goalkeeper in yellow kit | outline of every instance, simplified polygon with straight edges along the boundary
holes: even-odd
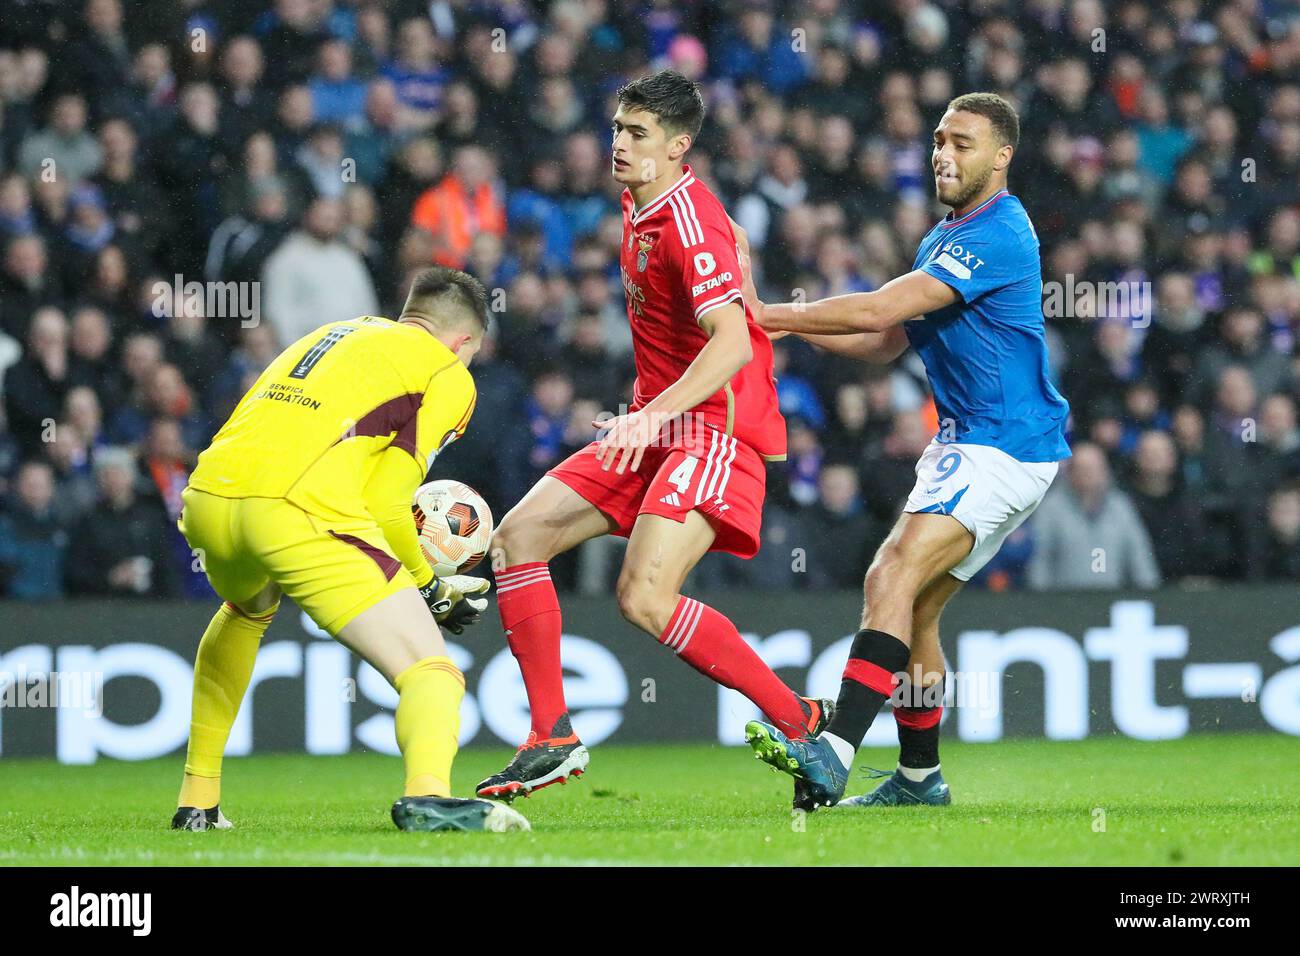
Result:
[[[367,316],[323,326],[290,346],[263,372],[200,457],[185,491],[180,526],[224,603],[201,638],[195,666],[192,718],[185,773],[172,828],[196,830],[231,826],[219,809],[221,763],[226,742],[251,675],[260,640],[285,593],[321,627],[380,671],[399,690],[395,730],[405,767],[405,795],[392,808],[393,821],[404,830],[527,829],[525,819],[500,803],[450,798],[450,770],[456,752],[464,677],[448,658],[438,623],[457,634],[486,607],[487,580],[459,576],[438,579],[422,555],[411,510],[413,495],[437,452],[465,431],[477,394],[467,367],[480,345],[486,322],[486,292],[477,280],[461,272],[436,266],[417,275],[398,320]]]

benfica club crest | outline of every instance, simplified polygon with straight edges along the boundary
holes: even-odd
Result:
[[[638,243],[637,272],[644,272],[648,264],[648,255],[652,251],[654,244],[654,238],[650,236],[638,235],[636,238]]]

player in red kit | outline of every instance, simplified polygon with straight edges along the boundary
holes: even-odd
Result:
[[[680,593],[687,574],[708,550],[726,551],[747,559],[758,551],[766,461],[785,457],[785,424],[778,407],[770,340],[753,321],[742,295],[742,243],[720,202],[683,161],[703,122],[704,105],[697,86],[679,74],[665,70],[621,88],[613,124],[613,176],[624,185],[621,266],[638,375],[629,412],[602,424],[607,434],[552,469],[501,522],[493,541],[499,610],[510,647],[522,670],[531,711],[532,729],[508,767],[478,784],[479,796],[509,799],[584,772],[589,754],[572,729],[564,698],[560,653],[561,615],[548,567],[549,560],[591,538],[612,533],[630,539],[616,589],[621,614],[709,678],[744,694],[776,724],[803,735],[825,724],[831,702],[799,697],[779,679],[721,613]]]

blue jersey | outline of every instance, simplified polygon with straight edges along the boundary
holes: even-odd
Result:
[[[1038,240],[1022,203],[1004,189],[960,218],[944,218],[922,238],[913,267],[939,279],[957,292],[959,301],[903,326],[910,343],[922,357],[932,388],[941,425],[938,440],[994,446],[1022,462],[1053,462],[1071,455],[1063,434],[1070,407],[1052,383],[1049,370],[1041,301],[1042,285]]]

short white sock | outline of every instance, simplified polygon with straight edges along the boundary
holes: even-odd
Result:
[[[819,736],[828,742],[844,767],[847,769],[851,768],[856,748],[842,738],[831,733],[824,732]]]
[[[921,782],[927,777],[939,769],[939,765],[937,763],[934,767],[926,768],[910,768],[899,765],[899,772],[908,780],[914,782]]]

